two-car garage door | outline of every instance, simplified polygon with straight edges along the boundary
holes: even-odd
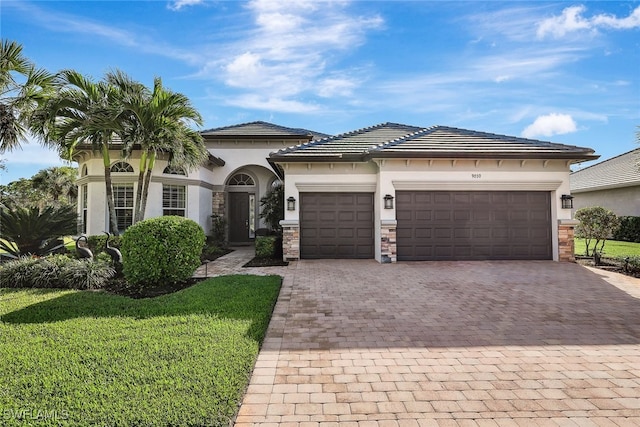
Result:
[[[397,260],[471,260],[552,259],[550,192],[527,191],[400,191],[396,193],[397,225]]]
[[[552,259],[550,193],[542,191],[396,191],[397,255],[399,261],[424,260]],[[370,193],[300,193],[300,242],[301,258],[307,259],[320,258],[374,258],[374,195]]]

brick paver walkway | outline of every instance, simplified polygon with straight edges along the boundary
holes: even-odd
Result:
[[[542,262],[458,262],[379,264],[374,261],[301,261],[291,264],[284,274],[283,287],[235,425],[239,427],[253,426],[539,426],[639,426],[640,418],[640,280],[566,263]]]
[[[246,268],[242,266],[255,257],[255,248],[252,246],[233,247],[233,251],[215,260],[202,265],[197,269],[193,276],[199,278],[220,276],[234,274],[269,275],[279,275],[283,276],[289,267],[284,266],[268,267],[254,267]]]

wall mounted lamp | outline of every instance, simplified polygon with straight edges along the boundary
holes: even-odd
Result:
[[[573,207],[573,196],[564,194],[561,197],[561,204],[563,209],[572,209]]]
[[[292,196],[291,196],[287,198],[287,210],[290,211],[294,211],[296,207],[296,199]]]
[[[394,198],[392,195],[388,194],[384,196],[384,209],[393,209],[394,207]]]

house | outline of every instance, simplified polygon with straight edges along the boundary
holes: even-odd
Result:
[[[327,135],[303,129],[294,129],[263,122],[248,123],[206,130],[201,133],[211,154],[208,161],[195,171],[186,171],[169,167],[167,155],[159,155],[154,168],[150,186],[145,218],[167,215],[178,215],[187,217],[197,222],[209,233],[213,214],[220,215],[227,219],[229,241],[233,244],[249,243],[255,236],[256,229],[266,226],[259,216],[259,201],[279,179],[267,160],[270,153],[280,148],[303,143]],[[74,158],[79,164],[79,215],[83,225],[82,232],[93,235],[109,229],[108,214],[104,181],[104,167],[100,153],[94,153],[88,146],[77,150]],[[118,228],[122,231],[131,224],[139,169],[140,153],[135,151],[128,159],[120,159],[121,151],[116,143],[110,153],[112,161],[111,170]]]
[[[574,172],[570,176],[571,192],[574,197],[573,202],[574,210],[586,207],[599,206],[610,210],[620,216],[640,216],[640,147],[615,157]]]
[[[373,258],[382,263],[402,260],[573,259],[573,229],[575,222],[571,220],[571,210],[562,208],[561,197],[570,193],[569,176],[571,163],[597,158],[592,149],[441,126],[423,128],[391,123],[379,125],[282,149],[270,155],[270,161],[284,177],[287,208],[283,222],[284,258]]]
[[[259,199],[283,179],[287,203],[283,222],[284,259],[315,258],[360,258],[388,262],[402,260],[573,259],[573,225],[570,209],[562,209],[561,196],[569,193],[570,164],[597,158],[592,149],[440,126],[426,128],[392,123],[385,123],[335,136],[261,122],[254,122],[202,131],[210,156],[208,162],[196,171],[189,172],[170,168],[166,156],[157,160],[149,192],[146,217],[174,214],[190,217],[210,232],[212,214],[219,215],[228,221],[228,240],[235,245],[253,241],[256,229],[266,226],[259,218]],[[80,197],[79,210],[87,234],[98,234],[108,226],[102,160],[88,149],[78,154]],[[130,159],[114,161],[111,167],[118,222],[124,228],[131,223],[138,160],[134,152]],[[111,155],[118,158],[117,148]]]

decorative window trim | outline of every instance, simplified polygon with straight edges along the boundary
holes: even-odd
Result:
[[[118,225],[118,230],[121,232],[133,224],[134,191],[134,187],[133,183],[120,183],[113,185],[113,195],[116,214],[116,218]]]
[[[110,171],[113,173],[133,173],[134,171],[133,167],[128,163],[123,161],[119,161],[115,163],[110,167]]]
[[[234,174],[229,180],[227,185],[231,186],[255,186],[255,180],[249,175],[243,172]]]
[[[187,175],[184,169],[180,167],[174,167],[169,165],[163,169],[163,174],[176,175],[181,175],[185,176]]]

